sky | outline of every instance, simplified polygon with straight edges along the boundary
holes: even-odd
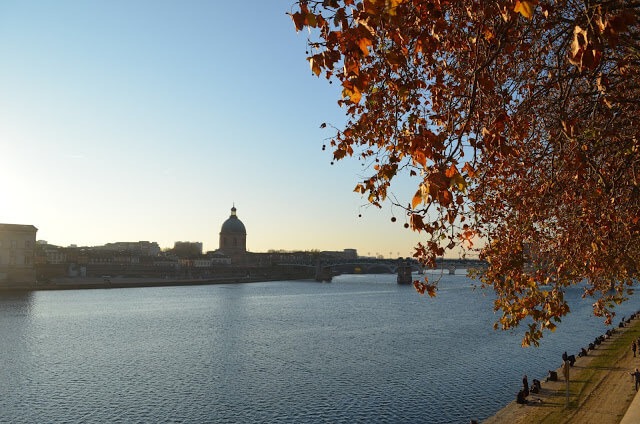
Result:
[[[361,255],[410,256],[420,236],[402,227],[406,221],[403,211],[388,204],[378,210],[352,189],[367,174],[357,159],[346,159],[331,165],[331,150],[321,150],[334,131],[320,126],[324,122],[341,128],[345,121],[345,111],[338,106],[339,88],[313,75],[306,60],[308,32],[297,33],[287,12],[292,10],[293,0],[212,1],[114,0],[105,1],[27,0],[18,2],[0,0],[0,222],[36,225],[38,239],[57,245],[93,246],[118,241],[155,240],[162,247],[172,247],[175,241],[202,241],[205,251],[217,249],[221,224],[229,217],[232,204],[247,230],[247,250],[260,253],[272,249],[297,250],[340,250],[353,247]],[[400,177],[391,192],[408,204],[418,183]]]

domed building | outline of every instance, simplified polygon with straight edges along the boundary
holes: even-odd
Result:
[[[235,205],[231,210],[231,215],[223,224],[220,231],[219,248],[225,255],[233,256],[246,253],[246,230],[244,225],[240,219],[237,218]]]

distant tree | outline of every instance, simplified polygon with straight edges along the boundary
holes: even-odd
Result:
[[[326,0],[298,2],[291,16],[298,32],[308,27],[311,71],[341,85],[342,97],[338,102],[349,119],[330,141],[335,161],[355,155],[367,165],[371,175],[354,188],[377,207],[387,198],[393,178],[402,171],[416,179],[416,192],[412,199],[391,202],[407,211],[407,226],[426,235],[424,241],[416,246],[414,256],[426,265],[435,266],[435,258],[460,247],[478,250],[489,266],[480,276],[481,286],[496,290],[495,310],[502,314],[494,327],[507,329],[528,323],[523,345],[538,344],[540,338],[570,311],[563,295],[567,287],[584,282],[584,295],[594,297],[594,313],[611,323],[614,305],[626,299],[637,275],[640,248],[640,52],[639,1],[511,0],[484,1],[460,0]],[[417,290],[434,297],[438,282],[414,281]],[[487,242],[481,249],[471,244],[480,238]]]
[[[174,242],[174,248],[169,251],[172,254],[179,258],[190,259],[198,258],[202,256],[202,243],[198,242]]]

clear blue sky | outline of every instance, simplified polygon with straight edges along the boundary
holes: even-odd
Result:
[[[344,122],[344,111],[337,106],[338,88],[313,75],[305,58],[307,33],[297,33],[286,12],[291,10],[293,1],[159,1],[117,0],[101,1],[0,1],[0,222],[32,224],[39,228],[38,238],[60,245],[95,245],[118,241],[152,240],[167,248],[175,241],[203,241],[205,250],[217,249],[220,228],[234,202],[248,233],[247,244],[250,251],[357,248],[360,254],[409,255],[419,236],[401,227],[405,220],[400,210],[361,208],[367,202],[351,190],[363,175],[360,163],[353,158],[331,166],[331,153],[320,149],[332,130],[318,128],[323,121],[339,126]],[[400,179],[393,192],[408,202],[416,185]],[[389,222],[393,212],[399,214],[397,223]]]

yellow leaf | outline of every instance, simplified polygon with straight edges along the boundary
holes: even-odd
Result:
[[[349,97],[351,102],[356,104],[359,103],[359,102],[361,98],[361,94],[358,90],[354,88],[353,90],[346,88],[344,88],[342,93],[342,97],[345,98],[345,97]]]
[[[522,14],[525,18],[530,19],[532,18],[534,7],[534,5],[532,1],[522,0],[524,1],[516,0],[516,4],[514,10],[516,12]]]
[[[406,0],[386,0],[386,5],[389,15],[394,16],[397,14],[396,8],[402,3]]]
[[[458,173],[456,173],[450,180],[450,187],[454,186],[458,188],[461,192],[465,192],[466,187],[467,185],[466,181],[463,176]]]

